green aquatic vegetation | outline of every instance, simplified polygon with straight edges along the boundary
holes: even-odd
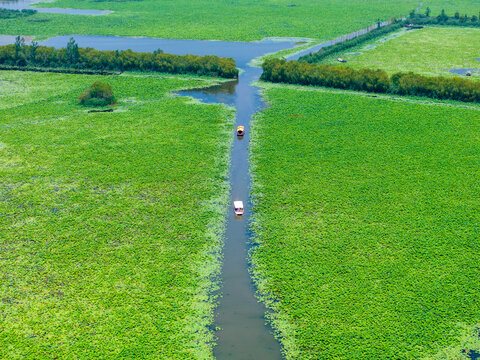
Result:
[[[220,267],[218,259],[228,191],[228,166],[233,110],[221,105],[190,104],[182,98],[170,96],[169,92],[182,88],[204,86],[208,81],[184,77],[98,76],[45,74],[22,72],[11,76],[24,83],[44,87],[43,98],[0,109],[0,311],[2,318],[0,337],[0,358],[42,359],[82,357],[92,359],[166,359],[211,358],[213,334],[208,327],[213,320],[213,300],[209,295]],[[114,89],[118,104],[114,113],[88,113],[77,102],[78,93],[97,79],[105,80]],[[49,85],[49,79],[63,86],[63,91]]]
[[[329,0],[319,2],[315,0],[304,0],[295,3],[290,0],[245,0],[227,1],[189,0],[165,1],[149,0],[137,1],[60,0],[53,2],[46,2],[35,6],[109,10],[114,12],[104,16],[86,16],[55,14],[37,14],[27,20],[18,20],[6,21],[2,24],[3,34],[18,34],[39,36],[43,38],[55,35],[85,34],[98,35],[144,36],[177,39],[212,39],[236,41],[251,41],[273,36],[292,37],[305,37],[326,40],[370,26],[379,19],[387,20],[393,17],[405,16],[413,9],[421,5],[419,0],[403,0],[392,2],[386,2],[381,0],[359,1]],[[472,13],[472,3],[468,0],[451,1],[447,0],[425,0],[418,11],[424,11],[428,5],[433,13],[439,13],[443,8],[448,12],[456,11]],[[42,21],[49,20],[41,23],[36,22],[37,19]]]
[[[349,66],[356,68],[362,68],[366,67],[384,70],[391,74],[399,71],[406,72],[412,71],[418,73],[433,76],[454,76],[449,70],[454,69],[480,69],[478,46],[480,39],[480,29],[470,28],[440,27],[432,27],[414,31],[402,32],[401,36],[386,41],[374,42],[370,50],[355,49],[362,54],[353,56],[352,51],[339,55],[347,60]],[[473,72],[471,79],[478,78],[478,74]],[[335,58],[329,61],[334,62]]]
[[[480,221],[478,191],[480,137],[480,111],[476,110],[369,98],[362,96],[269,86],[265,96],[271,106],[256,117],[252,131],[254,229],[258,246],[252,254],[253,270],[263,298],[274,311],[272,322],[285,348],[288,359],[419,359],[449,352],[449,359],[460,359],[479,342],[472,339],[480,321],[479,238]]]
[[[355,48],[361,44],[371,41],[380,37],[384,38],[386,34],[388,34],[399,30],[405,25],[405,21],[400,21],[398,20],[390,24],[380,27],[379,26],[371,31],[348,40],[338,42],[332,45],[326,46],[322,48],[317,52],[308,54],[303,56],[298,59],[299,62],[320,63],[325,59],[336,55],[349,49]]]
[[[18,106],[24,106],[33,102],[43,101],[50,98],[52,102],[55,101],[55,97],[59,96],[72,88],[72,84],[70,83],[71,75],[57,74],[52,73],[48,74],[32,73],[24,74],[13,71],[0,71],[0,109],[11,108]],[[77,80],[83,82],[86,88],[89,84],[83,80],[92,79],[87,76],[83,77],[78,77]],[[47,75],[48,77],[48,81],[44,81]]]
[[[419,5],[418,0],[404,0],[388,3],[381,0],[359,1],[330,0],[319,2],[315,0],[304,0],[295,3],[290,0],[249,0],[223,1],[194,0],[160,1],[154,0],[132,1],[61,0],[50,3],[36,4],[35,6],[109,10],[114,12],[103,16],[86,16],[55,14],[36,14],[33,19],[49,19],[44,24],[30,21],[14,20],[2,23],[2,34],[13,34],[33,35],[45,38],[54,35],[86,34],[97,35],[143,36],[176,39],[212,39],[236,41],[248,41],[257,40],[267,37],[301,37],[329,39],[370,26],[380,18],[386,20],[394,16],[405,16],[411,10]],[[447,0],[442,0],[438,2],[448,4]],[[461,2],[457,7],[462,10]]]

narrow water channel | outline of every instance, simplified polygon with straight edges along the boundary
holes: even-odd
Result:
[[[245,125],[246,135],[241,139],[232,134],[235,138],[232,150],[230,179],[231,183],[231,201],[240,200],[244,201],[245,211],[243,218],[235,216],[231,209],[228,213],[227,228],[223,252],[224,260],[222,271],[222,298],[216,312],[215,322],[222,330],[217,333],[218,341],[214,351],[215,358],[220,359],[256,360],[263,359],[268,360],[281,359],[280,344],[274,339],[269,326],[265,324],[265,307],[254,298],[255,288],[248,272],[248,262],[247,255],[249,240],[249,220],[251,212],[251,206],[249,197],[250,187],[249,160],[250,119],[253,114],[261,109],[263,105],[258,89],[250,85],[251,82],[257,80],[261,73],[261,69],[247,67],[241,75],[237,84],[232,83],[198,92],[183,91],[179,94],[192,96],[205,102],[224,102],[237,108],[236,125]],[[231,85],[235,85],[235,92],[231,93]]]

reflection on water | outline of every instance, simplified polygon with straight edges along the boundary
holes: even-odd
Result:
[[[42,8],[30,7],[30,5],[40,2],[42,0],[0,0],[0,8],[4,8],[12,10],[16,10],[29,9],[38,11],[40,13],[54,13],[61,14],[84,15],[105,15],[110,13],[113,11],[103,10],[75,9],[53,8]]]
[[[236,97],[235,96],[236,87],[238,83],[238,79],[233,81],[229,81],[210,87],[206,88],[190,89],[178,92],[177,94],[181,96],[190,96],[195,98],[205,103],[221,103],[226,104],[230,106],[234,106]]]

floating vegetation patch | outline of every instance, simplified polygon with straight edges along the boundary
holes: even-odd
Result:
[[[129,1],[57,0],[54,5],[63,8],[107,9],[114,12],[114,16],[95,17],[91,16],[80,16],[74,20],[69,16],[48,16],[52,19],[51,26],[41,26],[44,24],[24,23],[19,19],[5,25],[2,29],[3,34],[31,33],[44,39],[57,34],[84,34],[138,36],[157,38],[184,39],[208,39],[238,41],[252,41],[274,36],[286,36],[331,39],[373,25],[378,19],[385,20],[407,14],[418,1],[404,0],[390,2],[387,7],[384,0],[355,1],[335,0],[323,1],[319,7],[319,0],[303,0],[299,3],[288,1],[206,1],[176,0],[165,1],[155,0]],[[457,0],[454,5],[460,9],[466,7],[467,0]],[[452,1],[440,0],[444,4],[446,9],[453,7]],[[469,1],[468,8],[473,7]],[[295,12],[295,20],[291,15]]]
[[[402,30],[398,32],[402,36],[397,36],[356,58],[350,58],[349,66],[357,68],[373,68],[383,70],[390,74],[397,72],[413,72],[431,76],[445,75],[452,76],[449,69],[474,69],[478,68],[480,58],[478,48],[480,41],[480,28],[444,27],[446,28],[433,27],[407,32]],[[347,57],[347,54],[341,53],[338,57]],[[378,41],[369,45],[378,45]]]
[[[425,360],[449,346],[454,356],[434,358],[466,360],[476,357],[480,347],[477,327],[480,320],[480,260],[478,232],[480,199],[478,195],[480,110],[466,109],[392,101],[351,95],[312,91],[311,87],[295,89],[272,86],[265,92],[270,107],[257,116],[252,131],[254,226],[259,245],[253,256],[255,274],[261,279],[262,291],[272,302],[274,323],[280,331],[289,359],[327,359],[350,360],[383,359]],[[468,324],[464,333],[458,323]]]
[[[0,354],[1,359],[53,358],[72,359],[77,357],[111,359],[120,357],[150,359],[212,359],[213,332],[209,327],[213,320],[214,299],[209,296],[220,266],[217,258],[221,247],[221,231],[228,199],[228,160],[234,111],[222,105],[189,105],[181,98],[165,95],[181,88],[201,86],[209,81],[175,77],[112,76],[107,78],[121,99],[140,99],[141,103],[129,104],[129,112],[86,113],[76,103],[76,95],[94,80],[94,76],[15,72],[12,76],[27,85],[28,96],[19,94],[15,108],[0,99],[0,137],[9,147],[0,153],[0,284],[0,311],[2,315]],[[44,88],[37,97],[33,87]]]

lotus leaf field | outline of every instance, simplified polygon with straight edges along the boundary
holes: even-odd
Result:
[[[336,55],[348,60],[348,66],[356,68],[363,68],[382,69],[391,74],[402,71],[407,72],[411,71],[430,76],[454,76],[449,70],[456,69],[480,69],[480,62],[476,59],[480,58],[480,53],[478,46],[480,39],[480,29],[476,28],[446,27],[430,27],[419,30],[409,31],[404,30],[369,44],[365,44],[344,54]],[[478,75],[474,70],[471,79],[478,79]],[[335,63],[335,59],[330,59],[330,63]]]
[[[480,212],[480,184],[480,108],[463,109],[453,104],[421,104],[410,101],[393,101],[337,92],[318,91],[307,88],[266,84],[265,96],[271,107],[257,115],[252,136],[254,221],[256,250],[252,252],[253,270],[262,297],[273,310],[272,321],[285,348],[288,359],[469,359],[468,353],[479,348],[480,298]]]
[[[93,35],[141,36],[176,39],[200,39],[242,41],[259,40],[266,37],[301,37],[329,39],[370,26],[379,19],[387,20],[394,16],[399,17],[404,16],[420,5],[420,11],[425,10],[428,5],[435,14],[444,9],[450,12],[459,11],[463,13],[478,13],[478,8],[472,8],[472,2],[465,0],[456,1],[440,0],[421,1],[413,0],[404,0],[389,2],[381,0],[359,1],[331,0],[319,2],[315,0],[294,1],[290,0],[255,0],[217,1],[199,0],[193,1],[183,0],[169,1],[147,0],[108,1],[90,0],[59,0],[52,2],[45,2],[34,6],[110,10],[114,13],[102,16],[91,16],[48,14],[36,14],[26,19],[9,19],[2,22],[2,34],[13,34],[32,35],[42,38],[58,35],[80,34]]]
[[[209,85],[212,81],[185,77],[133,76],[101,77],[112,86],[118,102],[113,113],[87,113],[76,98],[99,76],[15,72],[2,72],[0,79],[0,265],[0,359],[171,359],[210,358],[213,334],[207,327],[212,321],[214,300],[209,295],[220,267],[218,261],[228,188],[227,180],[233,109],[221,105],[203,105],[168,95],[172,90]],[[21,93],[26,86],[29,92]]]

